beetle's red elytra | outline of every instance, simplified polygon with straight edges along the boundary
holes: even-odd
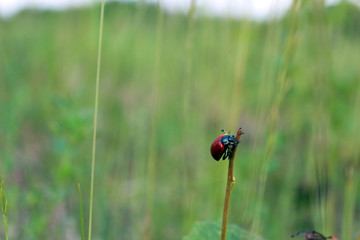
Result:
[[[221,143],[221,139],[226,135],[221,135],[215,139],[211,145],[211,155],[212,155],[214,159],[218,161],[224,153],[225,148],[223,144]]]

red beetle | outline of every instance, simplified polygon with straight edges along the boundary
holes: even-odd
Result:
[[[299,235],[304,235],[306,239],[307,240],[321,240],[330,239],[337,240],[337,238],[331,236],[327,237],[326,237],[320,233],[316,232],[317,231],[313,231],[311,232],[300,232],[295,234],[291,236],[292,238]]]
[[[235,145],[236,147],[239,142],[236,139],[234,135],[229,135],[226,131],[222,130],[223,134],[216,138],[211,145],[211,149],[210,147],[212,157],[217,161],[219,161],[222,156],[223,161],[224,160],[229,157],[230,158],[232,154],[232,150]]]

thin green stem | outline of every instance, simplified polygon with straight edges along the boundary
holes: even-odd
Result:
[[[351,239],[351,234],[353,231],[353,227],[355,208],[355,204],[357,188],[355,187],[354,180],[354,166],[353,168],[352,166],[347,169],[347,173],[346,180],[344,188],[344,202],[342,224],[342,239]]]
[[[4,228],[6,240],[8,240],[8,232],[7,217],[7,210],[8,202],[5,198],[4,207],[3,214]]]
[[[3,215],[3,219],[4,223],[5,234],[6,240],[10,239],[8,237],[8,230],[7,221],[7,217],[4,213]],[[6,202],[6,208],[7,206],[7,200]]]
[[[158,0],[157,26],[156,33],[156,40],[154,62],[154,66],[152,82],[152,113],[150,133],[149,144],[148,157],[147,164],[148,162],[147,179],[148,179],[147,183],[146,210],[144,228],[144,239],[148,240],[152,239],[151,233],[152,229],[152,220],[153,208],[155,185],[156,168],[157,150],[157,143],[156,141],[158,112],[160,103],[159,101],[160,91],[160,70],[161,56],[162,42],[163,30],[164,14],[162,8],[162,0]]]
[[[229,209],[231,196],[233,186],[235,183],[235,179],[233,175],[234,161],[234,159],[237,147],[236,145],[233,150],[233,153],[229,161],[228,174],[226,191],[225,198],[223,213],[223,218],[221,234],[221,240],[226,240],[226,234],[228,222]],[[239,141],[241,136],[243,133],[240,127],[237,132],[236,139],[238,141]]]
[[[80,183],[78,183],[77,186],[78,187],[79,199],[80,216],[81,228],[81,240],[85,240],[84,227],[83,210],[82,197]]]
[[[92,224],[92,220],[93,200],[94,178],[95,161],[96,147],[96,134],[97,126],[98,104],[99,88],[100,76],[101,56],[102,36],[103,26],[103,22],[104,10],[105,0],[102,0],[101,7],[100,23],[99,30],[99,37],[98,48],[97,63],[96,84],[94,115],[94,126],[93,130],[92,151],[91,173],[90,201],[89,216],[89,230],[88,239],[91,240]]]
[[[277,74],[275,87],[277,85],[277,95],[275,96],[268,115],[268,121],[266,131],[267,139],[261,162],[260,171],[258,193],[258,202],[255,211],[252,224],[251,231],[255,233],[261,231],[261,220],[260,215],[263,204],[266,185],[270,163],[275,148],[278,135],[277,129],[280,116],[280,112],[282,104],[290,85],[289,79],[290,68],[295,55],[298,40],[297,31],[297,12],[298,14],[300,0],[294,1],[290,11],[292,12],[292,18],[290,22],[290,31],[287,40],[286,48],[283,57],[284,61]]]
[[[2,212],[4,224],[4,228],[6,239],[7,240],[8,240],[8,233],[7,216],[7,212],[8,202],[6,198],[6,196],[4,190],[4,179],[2,177],[1,172],[1,168],[0,170],[0,180],[1,178],[0,187],[0,201]]]

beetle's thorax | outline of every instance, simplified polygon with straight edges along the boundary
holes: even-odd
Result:
[[[226,134],[227,135],[224,135],[220,141],[221,141],[221,143],[225,146],[229,146],[227,147],[231,148],[233,144],[237,142],[235,137],[234,135],[230,135]]]

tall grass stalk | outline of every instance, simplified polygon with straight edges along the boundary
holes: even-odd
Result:
[[[353,220],[355,209],[355,203],[357,188],[354,183],[354,167],[350,167],[347,171],[347,177],[344,188],[344,204],[342,224],[342,239],[352,239],[353,237],[352,232],[353,234],[353,226],[354,218]]]
[[[95,162],[96,146],[97,121],[98,111],[99,86],[100,78],[101,55],[102,37],[104,12],[105,0],[102,0],[101,5],[100,23],[99,30],[98,52],[97,59],[96,81],[95,99],[94,114],[93,140],[92,141],[92,151],[91,172],[91,178],[90,197],[89,216],[88,239],[91,240],[92,226],[93,199],[94,179]]]
[[[221,235],[221,240],[226,240],[226,236],[228,221],[230,203],[232,190],[233,186],[235,183],[235,179],[233,174],[235,153],[236,153],[237,148],[237,146],[236,145],[233,150],[233,152],[230,159],[229,160],[228,175],[226,189],[225,199],[224,203],[223,216],[222,226]],[[241,128],[237,130],[236,140],[239,141],[241,136],[243,133],[241,129]]]
[[[147,173],[147,183],[146,210],[144,232],[144,239],[151,239],[152,218],[153,210],[154,195],[155,177],[155,169],[157,154],[157,143],[156,139],[157,133],[157,120],[159,107],[159,103],[160,81],[159,82],[160,74],[161,48],[162,44],[163,26],[163,18],[162,1],[160,0],[158,1],[157,26],[156,36],[155,57],[154,55],[155,60],[153,72],[152,95],[152,102],[151,121],[149,141],[148,157],[147,162],[148,166]]]
[[[185,43],[184,66],[183,91],[183,112],[182,116],[184,125],[184,131],[182,131],[182,142],[187,142],[189,137],[193,131],[191,123],[193,119],[193,115],[191,109],[191,99],[193,86],[191,81],[193,61],[194,55],[193,57],[194,48],[193,50],[194,36],[195,15],[196,9],[196,0],[192,0],[187,15],[187,25]],[[183,198],[182,205],[182,222],[183,232],[187,232],[191,226],[192,222],[192,210],[189,215],[185,213],[187,209],[193,209],[190,205],[193,198],[193,192],[189,186],[189,179],[193,178],[190,170],[194,163],[189,161],[188,159],[191,159],[190,154],[192,154],[192,150],[190,145],[186,145],[185,148],[186,156],[184,161],[181,161],[182,176],[183,179],[182,184],[182,190],[181,188]]]
[[[78,187],[79,201],[80,218],[81,228],[81,239],[84,240],[85,240],[84,227],[83,209],[82,198],[80,183],[78,183],[77,186]]]
[[[183,105],[184,117],[186,118],[189,112],[189,98],[190,80],[192,69],[192,60],[193,40],[194,24],[195,20],[194,17],[196,9],[196,0],[192,0],[191,3],[187,16],[188,18],[187,30],[185,46],[185,53],[184,57],[185,67],[184,88],[184,94]]]
[[[1,180],[0,187],[0,202],[2,210],[2,214],[4,223],[4,227],[5,235],[6,240],[8,240],[8,232],[7,215],[7,210],[8,202],[6,198],[6,196],[4,190],[4,180],[1,174],[1,168],[0,170],[0,182]]]
[[[252,148],[251,153],[253,160],[261,159],[261,151],[259,151],[260,147],[258,146],[258,142],[255,136],[259,136],[264,129],[260,127],[266,123],[262,120],[267,118],[267,107],[266,103],[269,102],[270,95],[273,91],[273,80],[268,79],[268,76],[275,75],[273,68],[271,68],[269,64],[265,62],[260,75],[261,82],[258,91],[258,96],[259,100],[257,103],[256,116],[254,125],[256,126],[251,133],[253,137],[251,142]],[[259,160],[251,162],[252,166],[250,170],[251,174],[250,175],[251,179],[245,187],[245,195],[243,203],[244,207],[243,217],[243,221],[248,221],[248,219],[253,219],[254,215],[251,209],[250,205],[256,201],[256,195],[252,193],[254,188],[257,188],[256,183],[255,183],[259,177],[259,170],[261,166],[262,162]],[[280,26],[276,24],[275,20],[272,20],[268,27],[265,39],[265,45],[262,57],[264,62],[267,60],[266,56],[276,56],[279,50],[275,48],[274,43],[280,41],[279,37],[280,33]]]
[[[330,47],[327,40],[327,27],[325,23],[325,5],[323,1],[315,1],[311,3],[312,9],[312,13],[314,20],[312,31],[310,31],[311,35],[315,37],[310,41],[314,47],[313,56],[313,60],[316,65],[312,72],[314,87],[312,87],[313,95],[314,107],[317,113],[317,117],[313,119],[312,126],[311,139],[309,147],[309,159],[312,163],[313,169],[307,169],[315,175],[316,183],[316,195],[314,217],[316,229],[323,232],[327,232],[327,213],[328,191],[329,147],[329,128],[330,128],[328,108],[328,102],[330,85],[329,78],[329,68],[331,56],[329,56],[330,51]]]
[[[244,20],[244,22],[241,26],[241,30],[237,34],[238,44],[237,42],[235,53],[236,54],[235,59],[234,75],[233,79],[231,96],[230,103],[230,117],[226,118],[229,122],[227,125],[233,128],[237,123],[238,116],[240,115],[242,103],[240,100],[242,99],[240,94],[241,94],[246,71],[247,63],[249,56],[250,48],[252,37],[253,32],[251,26],[252,28],[252,22]]]
[[[291,12],[291,24],[289,34],[287,38],[287,42],[285,50],[283,57],[283,64],[279,70],[277,77],[277,87],[278,91],[270,109],[269,116],[269,120],[266,131],[267,139],[265,148],[262,159],[263,159],[260,174],[259,184],[258,199],[252,225],[252,232],[257,232],[261,229],[260,226],[260,213],[263,206],[263,201],[269,166],[270,160],[272,157],[275,146],[277,139],[277,126],[280,116],[280,109],[284,98],[289,88],[289,84],[288,80],[289,74],[289,69],[294,57],[298,39],[297,32],[297,25],[296,23],[297,13],[300,7],[299,5],[299,1],[295,1],[292,5]]]
[[[347,173],[346,178],[344,189],[344,199],[342,225],[342,239],[352,239],[353,237],[352,233],[354,229],[353,227],[356,205],[355,207],[357,192],[359,191],[356,183],[358,183],[360,179],[354,166],[359,166],[359,160],[360,152],[359,148],[360,142],[360,127],[358,124],[360,120],[360,83],[357,90],[357,96],[355,101],[353,122],[355,127],[354,135],[351,139],[351,149],[353,154],[352,159],[346,173]],[[360,233],[359,235],[359,240],[360,240]]]

